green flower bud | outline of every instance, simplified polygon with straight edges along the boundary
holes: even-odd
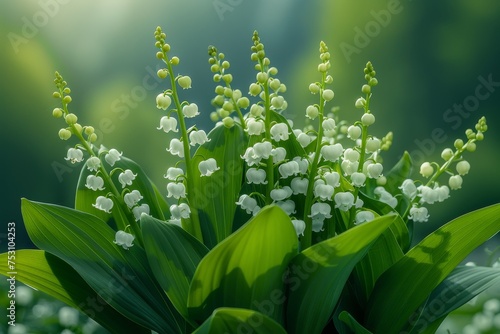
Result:
[[[228,69],[230,67],[230,63],[227,61],[223,61],[222,64],[222,68],[224,69]]]
[[[244,109],[248,108],[250,103],[249,99],[246,97],[242,97],[238,99],[237,102],[238,107]]]
[[[229,116],[230,114],[230,112],[226,110],[222,109],[219,109],[218,112],[218,116],[219,114],[220,118],[224,118]]]
[[[260,64],[256,64],[254,67],[255,70],[257,71],[261,71],[262,69],[261,65]]]
[[[76,118],[78,117],[74,114],[71,113],[66,115],[65,120],[68,125],[72,125],[76,123],[77,123],[78,118]]]
[[[58,118],[62,117],[63,113],[63,110],[60,108],[54,108],[52,113],[53,117]]]
[[[84,133],[89,136],[90,135],[94,133],[95,131],[94,127],[90,126],[86,126],[84,130]]]
[[[316,94],[320,92],[320,87],[315,83],[311,83],[309,86],[309,90],[312,94]]]
[[[88,138],[90,142],[95,142],[97,139],[97,135],[94,133],[92,133]]]
[[[466,150],[469,152],[474,152],[476,149],[476,144],[473,142],[468,142],[466,145]]]
[[[177,81],[181,88],[182,87],[183,89],[187,89],[191,88],[191,82],[192,82],[190,77],[188,76],[180,76]]]
[[[325,101],[329,101],[333,99],[334,95],[334,92],[330,89],[325,89],[322,94],[322,96]]]
[[[362,93],[366,94],[370,94],[371,92],[371,86],[370,86],[366,84],[362,86]]]
[[[372,125],[375,121],[375,116],[373,114],[369,113],[365,113],[361,118],[361,122],[364,126],[368,126]]]
[[[217,64],[213,64],[210,69],[211,71],[211,72],[215,73],[219,72],[220,68],[221,67]]]
[[[382,186],[384,186],[387,182],[387,178],[384,176],[380,176],[376,181],[377,185]]]
[[[219,74],[214,74],[213,79],[214,82],[219,82],[221,79],[221,75]]]
[[[257,53],[255,53],[255,52],[251,54],[251,60],[256,62],[257,60],[258,62],[258,58]]]
[[[441,156],[443,159],[443,160],[447,161],[452,158],[454,154],[453,150],[449,148],[446,148],[442,151]]]
[[[355,107],[358,108],[364,108],[364,107],[366,104],[366,100],[362,97],[361,97],[357,99],[355,103]]]
[[[233,78],[231,74],[225,74],[222,76],[222,80],[223,79],[225,83],[230,84],[232,82]]]
[[[219,85],[217,85],[215,89],[215,93],[218,95],[222,95],[224,94],[225,88],[223,86]]]
[[[168,75],[168,71],[165,69],[161,69],[157,71],[157,76],[162,79],[165,79]]]
[[[208,60],[210,65],[212,65],[216,63],[216,59],[212,58],[208,58],[210,59]]]
[[[219,53],[218,56],[219,59],[222,60],[226,57],[225,56],[224,53]]]
[[[372,78],[368,81],[368,85],[374,87],[372,86],[376,86],[378,84],[378,80],[376,78]]]
[[[218,112],[211,112],[210,115],[210,119],[214,122],[218,121],[219,117],[217,113]]]
[[[328,72],[327,71],[327,64],[323,63],[320,63],[318,66],[318,71],[322,73]]]
[[[331,84],[333,81],[333,77],[331,75],[327,75],[325,79],[325,83],[327,84]]]
[[[159,50],[156,54],[156,56],[158,59],[162,59],[164,58],[164,54],[160,51]]]
[[[79,123],[75,123],[74,126],[75,132],[73,133],[77,133],[81,134],[82,132],[82,127]]]
[[[479,130],[476,134],[476,140],[478,141],[482,141],[484,138],[484,134],[480,131]]]
[[[225,101],[222,106],[222,109],[228,111],[228,112],[232,112],[234,109],[234,105],[229,101]]]
[[[70,94],[71,92],[71,91],[69,87],[65,87],[67,88],[64,88],[63,93],[66,94]]]
[[[275,67],[271,67],[268,71],[269,74],[273,76],[277,75],[278,71],[279,70]]]
[[[280,88],[281,84],[279,79],[272,79],[269,86],[275,91],[276,91]]]
[[[240,90],[239,89],[235,89],[232,93],[232,98],[235,100],[237,100],[242,97],[242,94]]]
[[[221,95],[217,95],[212,101],[213,104],[218,106],[222,106],[222,105],[224,102],[225,101],[223,96]]]
[[[225,87],[223,91],[223,95],[228,98],[231,98],[233,94],[233,92],[231,88],[227,87]]]
[[[63,102],[64,103],[68,104],[72,102],[72,99],[70,95],[66,95],[65,97],[64,95]]]
[[[456,139],[454,143],[454,146],[455,148],[461,150],[464,144],[464,143],[462,139]]]
[[[162,50],[166,53],[168,53],[170,50],[170,45],[168,44],[164,44],[162,48]]]
[[[268,79],[268,74],[264,72],[259,72],[258,74],[257,72],[256,78],[259,83],[262,84],[266,83]]]
[[[287,90],[287,88],[285,84],[281,83],[280,86],[279,91],[283,93],[285,93]]]
[[[60,129],[58,134],[60,139],[63,140],[68,140],[71,136],[71,131],[70,131],[67,129]]]
[[[225,117],[222,121],[224,126],[227,128],[230,128],[234,126],[235,122],[233,119],[234,118],[229,117]]]
[[[180,59],[176,56],[175,56],[171,58],[170,63],[175,66],[176,64],[177,66],[180,62]]]
[[[53,97],[56,98],[60,98],[61,96],[59,92],[53,92]]]
[[[261,85],[254,83],[252,83],[249,88],[249,94],[253,96],[257,96],[261,91]]]

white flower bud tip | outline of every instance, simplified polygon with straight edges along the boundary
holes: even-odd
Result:
[[[425,162],[421,165],[420,170],[420,174],[423,176],[428,178],[429,177],[434,173],[434,169],[430,163],[429,162]]]
[[[162,93],[156,97],[156,100],[157,108],[160,109],[166,110],[170,105],[171,103],[171,99],[169,95]]]

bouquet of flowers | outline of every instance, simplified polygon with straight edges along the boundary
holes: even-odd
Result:
[[[318,80],[307,86],[315,101],[305,108],[306,126],[299,130],[286,117],[285,85],[278,78],[257,32],[252,35],[251,58],[255,63],[256,79],[248,86],[248,96],[233,86],[229,60],[212,45],[208,50],[210,69],[216,84],[211,117],[217,124],[207,133],[192,122],[200,112],[197,104],[181,99],[181,91],[191,88],[191,77],[174,72],[180,60],[174,55],[160,26],[155,31],[157,58],[165,64],[156,74],[168,83],[156,98],[156,106],[165,112],[157,129],[176,134],[166,150],[179,161],[166,169],[166,192],[155,186],[137,163],[125,157],[119,149],[95,145],[98,138],[92,126],[79,124],[77,115],[69,110],[72,100],[67,82],[56,72],[54,97],[62,103],[52,114],[66,123],[59,133],[61,140],[78,139],[65,158],[82,167],[76,191],[75,209],[22,199],[22,213],[28,234],[39,250],[20,250],[15,253],[17,279],[80,310],[114,333],[392,333],[433,333],[449,313],[500,280],[499,268],[458,266],[468,254],[500,230],[500,203],[472,212],[445,224],[412,247],[413,225],[429,220],[428,206],[445,200],[460,187],[471,166],[466,158],[483,138],[488,126],[484,117],[449,148],[442,150],[442,162],[424,162],[419,168],[420,176],[415,177],[411,158],[407,152],[391,170],[382,164],[382,153],[390,148],[394,137],[391,132],[378,137],[368,131],[377,119],[372,109],[372,94],[378,82],[373,64],[366,64],[360,98],[354,101],[361,117],[352,124],[340,118],[338,109],[329,107],[334,96],[328,47],[321,41],[319,48]],[[8,259],[12,254],[0,254],[0,273],[9,276]]]

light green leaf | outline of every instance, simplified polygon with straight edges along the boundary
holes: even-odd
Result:
[[[147,265],[147,258],[144,250],[137,245],[126,250],[113,243],[116,233],[101,220],[89,214],[60,206],[33,202],[23,199],[21,208],[26,228],[31,239],[37,247],[55,255],[73,267],[78,273],[103,299],[124,316],[141,325],[161,333],[184,333],[185,323],[181,316],[174,308],[154,278],[151,270]]]
[[[309,247],[293,258],[291,262],[291,272],[287,282],[290,290],[287,305],[287,327],[291,333],[320,333],[330,318],[346,282],[352,270],[358,261],[363,257],[374,242],[395,220],[396,215],[388,215],[360,225],[348,230],[337,236]]]
[[[16,272],[15,279],[21,282],[47,294],[61,301],[74,308],[79,309],[111,332],[116,333],[132,332],[135,333],[151,333],[149,330],[133,322],[126,317],[119,313],[102,299],[81,277],[72,267],[57,257],[51,254],[41,250],[17,250],[15,254],[15,260]],[[0,255],[0,274],[9,277],[8,261],[8,253],[4,253]]]
[[[497,233],[500,228],[500,203],[464,215],[446,224],[428,236],[412,249],[400,260],[380,276],[370,297],[367,307],[365,327],[377,333],[397,333],[412,320],[411,316],[430,294],[469,253]]]
[[[279,322],[283,323],[283,305],[285,298],[283,277],[290,259],[297,254],[298,242],[295,230],[288,215],[283,212],[281,208],[272,205],[262,209],[259,213],[237,231],[213,248],[200,262],[191,283],[188,300],[188,306],[190,314],[197,321],[204,321],[217,307],[231,307],[246,308],[259,311]]]
[[[200,260],[208,253],[208,249],[204,245],[191,235],[177,225],[161,221],[149,216],[143,215],[141,218],[141,224],[146,252],[149,264],[157,280],[179,313],[183,315],[185,319],[188,319],[187,301],[189,288],[189,285]]]
[[[286,334],[286,332],[281,325],[262,313],[252,310],[237,308],[218,308],[210,316],[193,334],[210,334],[233,333],[273,334]]]
[[[241,158],[246,148],[246,136],[241,126],[237,124],[229,129],[222,125],[214,128],[208,135],[209,141],[199,147],[193,157],[192,162],[195,166],[192,177],[195,183],[195,194],[188,194],[191,210],[198,210],[204,243],[211,248],[231,234],[236,205],[243,178],[244,162]],[[210,176],[202,176],[197,166],[200,162],[214,157],[220,169]]]
[[[357,321],[354,317],[346,311],[344,311],[340,313],[339,318],[342,321],[346,324],[347,324],[350,329],[356,334],[373,334],[365,328],[360,324]]]
[[[460,266],[454,269],[447,278],[436,287],[431,294],[422,307],[418,308],[412,317],[412,325],[405,328],[405,332],[412,334],[417,334],[429,327],[433,328],[441,323],[448,314],[466,303],[474,297],[488,288],[496,284],[500,283],[500,268]]]

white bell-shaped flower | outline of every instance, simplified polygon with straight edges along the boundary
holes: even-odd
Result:
[[[317,107],[314,105],[309,105],[306,109],[306,117],[307,117],[312,120],[313,120],[319,115],[319,111]]]
[[[332,217],[331,214],[331,208],[329,204],[317,202],[312,205],[311,210],[311,214],[308,216],[312,218],[312,229],[314,232],[318,232],[322,230],[324,220]]]
[[[169,95],[162,93],[158,95],[157,94],[156,100],[157,108],[160,109],[166,110],[170,105],[171,103],[171,99]]]
[[[280,165],[278,169],[280,174],[283,179],[288,177],[297,175],[300,172],[299,165],[296,161],[290,161]]]
[[[366,151],[367,153],[371,153],[375,152],[379,150],[381,145],[381,141],[377,138],[371,138],[367,140],[366,145]]]
[[[382,175],[383,169],[383,165],[379,163],[371,163],[367,165],[367,171],[368,177],[376,179],[380,177]]]
[[[213,174],[213,173],[221,168],[217,166],[217,162],[214,158],[210,158],[208,159],[200,162],[198,166],[198,168],[201,174],[201,176],[209,176]]]
[[[294,195],[301,194],[302,194],[306,195],[308,186],[308,182],[309,182],[307,178],[295,177],[296,178],[292,179],[290,186],[292,190]]]
[[[355,217],[355,224],[360,224],[366,222],[368,222],[374,220],[375,217],[373,212],[369,211],[361,211],[357,213]]]
[[[343,152],[343,148],[341,144],[337,142],[337,144],[326,145],[322,146],[320,152],[324,159],[328,161],[335,162],[339,159]]]
[[[89,171],[98,171],[101,165],[101,161],[98,157],[94,156],[90,157],[89,157],[86,162],[86,166]]]
[[[450,189],[445,185],[441,185],[443,186],[437,187],[433,191],[437,193],[437,199],[439,202],[443,202],[445,199],[449,198]]]
[[[414,221],[415,222],[427,222],[429,217],[427,208],[423,207],[412,206],[410,210],[410,215],[409,213],[408,219],[410,219]]]
[[[337,208],[342,211],[348,211],[354,204],[354,195],[350,192],[339,192],[335,194],[334,198],[335,204],[335,208]]]
[[[173,204],[175,205],[170,206],[171,219],[180,219],[185,218],[183,219],[188,219],[190,216],[191,211],[187,203],[181,203],[178,205]]]
[[[425,177],[429,177],[433,174],[434,170],[433,166],[428,162],[425,162],[421,165],[420,170],[420,174]]]
[[[149,215],[150,213],[150,209],[148,204],[144,203],[140,205],[133,208],[132,207],[132,211],[136,221],[140,220],[141,216],[144,214]]]
[[[324,223],[324,217],[320,217],[316,218],[313,218],[312,221],[312,231],[315,232],[319,232],[325,230],[323,229]]]
[[[324,131],[334,131],[335,129],[336,123],[334,119],[332,118],[327,118],[323,120],[322,125]]]
[[[379,196],[379,201],[380,201],[387,204],[393,208],[395,208],[396,207],[398,203],[396,198],[392,196],[389,192],[386,191],[384,187],[380,186],[374,189],[374,194]]]
[[[304,148],[308,146],[311,143],[312,139],[307,133],[302,132],[298,134],[296,138],[300,145]]]
[[[327,172],[323,174],[323,177],[327,184],[335,188],[339,186],[340,184],[340,174],[337,172]]]
[[[93,204],[91,205],[97,209],[104,211],[107,213],[110,213],[113,206],[113,201],[110,199],[104,196],[98,196],[95,204]]]
[[[190,145],[193,146],[197,145],[197,144],[201,145],[205,143],[210,141],[210,139],[208,139],[206,132],[203,130],[197,130],[199,131],[194,131],[190,132],[189,137],[190,141]]]
[[[115,149],[110,149],[106,155],[105,154],[105,159],[107,163],[111,166],[114,166],[115,162],[120,160],[122,155],[122,153]]]
[[[265,141],[264,142],[260,142],[253,145],[253,150],[254,158],[264,159],[268,159],[271,154],[272,149],[272,145],[271,142]]]
[[[163,178],[167,178],[169,180],[175,181],[179,178],[178,177],[184,174],[184,172],[181,168],[172,167],[168,168],[166,173]]]
[[[241,195],[239,199],[236,203],[238,205],[244,210],[245,210],[247,214],[251,214],[258,208],[257,201],[253,198],[245,194]]]
[[[421,202],[422,203],[433,204],[438,201],[439,194],[436,190],[428,186],[424,186],[422,185],[417,188],[420,193],[421,197],[420,203]]]
[[[307,174],[308,170],[309,162],[306,158],[298,157],[294,157],[293,160],[294,161],[298,163],[299,167],[299,173],[302,174]]]
[[[131,234],[121,230],[118,230],[115,235],[115,239],[113,242],[119,246],[121,246],[126,250],[133,246],[133,240],[136,238]]]
[[[454,175],[449,178],[449,185],[450,189],[455,190],[460,189],[463,182],[463,180],[461,176],[459,175]]]
[[[86,187],[95,191],[104,189],[104,180],[99,176],[92,175],[88,175],[86,179]]]
[[[282,147],[278,147],[276,148],[271,150],[271,156],[273,156],[273,161],[275,164],[280,163],[285,160],[286,156],[286,149]]]
[[[343,160],[341,164],[341,167],[344,172],[345,175],[351,175],[356,172],[357,172],[359,164],[359,162],[357,161],[352,162],[348,160]]]
[[[264,132],[265,132],[265,124],[263,120],[253,118],[249,118],[246,120],[247,126],[246,130],[249,136],[250,135],[259,135]]]
[[[357,151],[351,148],[347,148],[344,152],[343,158],[345,159],[343,160],[347,160],[351,162],[355,162],[359,161],[360,155],[361,154]]]
[[[176,199],[183,198],[187,197],[186,196],[186,191],[185,187],[183,183],[176,183],[172,182],[167,184],[167,189],[168,193],[167,196],[168,198],[173,197]]]
[[[134,174],[130,169],[128,169],[123,172],[119,174],[118,179],[122,186],[123,189],[126,185],[132,185],[132,181],[134,180],[137,175],[138,174]]]
[[[183,106],[182,111],[183,115],[187,118],[192,118],[200,114],[198,111],[198,107],[195,103],[191,103],[187,105],[185,105]]]
[[[170,142],[169,148],[166,150],[169,152],[173,155],[176,155],[183,159],[184,155],[184,148],[182,143],[179,139],[175,138],[173,138]]]
[[[83,153],[80,149],[76,148],[69,148],[67,153],[67,157],[64,159],[69,161],[73,164],[80,162],[83,160]]]
[[[286,123],[277,123],[271,127],[270,132],[271,136],[274,141],[278,141],[282,140],[284,141],[288,140],[289,137],[288,126]]]
[[[295,207],[295,203],[293,200],[287,199],[289,200],[275,202],[277,203],[275,204],[277,205],[281,208],[282,208],[285,213],[290,216],[291,215],[296,213]]]
[[[402,184],[399,188],[405,196],[412,200],[416,197],[417,193],[417,188],[415,185],[413,180],[411,179],[405,179]]]
[[[246,173],[247,183],[250,184],[267,184],[266,177],[266,171],[262,169],[250,168],[249,168]]]
[[[156,129],[160,130],[161,129],[165,132],[167,133],[171,131],[176,132],[178,132],[177,125],[177,121],[174,117],[164,116],[160,119],[160,126]]]
[[[330,185],[318,183],[319,184],[315,184],[313,192],[314,192],[314,196],[321,199],[322,200],[330,200],[333,195],[334,191],[334,187]]]
[[[130,208],[134,207],[143,197],[138,190],[132,190],[132,191],[124,195],[124,201],[127,205]]]
[[[467,174],[468,173],[470,169],[470,165],[467,161],[463,160],[459,162],[458,162],[456,166],[456,171],[457,169],[458,174],[462,176]]]
[[[292,189],[290,187],[286,186],[282,187],[284,188],[280,188],[271,190],[270,195],[271,198],[275,201],[282,201],[290,197],[293,193]]]
[[[351,181],[353,186],[358,187],[363,187],[365,183],[366,179],[366,175],[362,173],[358,172],[355,172],[351,174]]]
[[[350,125],[347,131],[347,137],[353,140],[357,140],[361,135],[362,130],[361,129],[359,126],[355,125]]]
[[[304,235],[304,233],[306,226],[305,222],[303,220],[299,220],[293,219],[295,220],[291,220],[292,223],[295,230],[297,234],[297,236],[302,235]]]
[[[260,163],[261,159],[255,153],[253,147],[248,147],[245,152],[243,156],[240,157],[243,159],[244,159],[248,166],[258,165]]]

